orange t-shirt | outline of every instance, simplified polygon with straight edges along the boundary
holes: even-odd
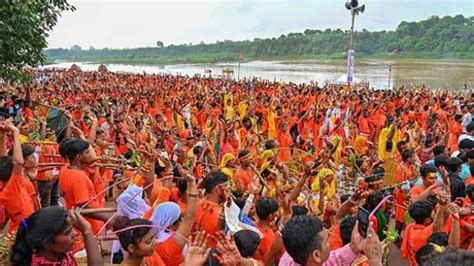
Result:
[[[461,134],[462,134],[463,130],[461,123],[460,123],[453,121],[450,125],[449,131],[450,131],[448,139],[448,146],[451,153],[455,152],[458,148],[458,139]]]
[[[255,255],[255,259],[259,260],[263,260],[265,255],[271,248],[276,238],[276,236],[272,229],[268,228],[262,227],[257,224],[257,228],[262,232],[263,236],[261,240],[260,244]]]
[[[370,134],[370,130],[368,118],[366,118],[362,116],[360,116],[358,120],[359,132],[362,133],[366,134]]]
[[[43,144],[41,150],[41,152],[39,156],[39,163],[46,163],[65,162],[64,158],[58,157],[57,158],[58,152],[58,145],[56,144]],[[51,171],[53,170],[50,170],[46,171],[38,171],[38,173],[36,179],[42,181],[48,181],[49,179],[45,172]]]
[[[410,191],[410,195],[412,199],[417,197],[423,193],[424,192],[424,188],[421,186],[417,186],[413,187]]]
[[[182,213],[183,215],[186,210],[187,206],[186,202],[180,199],[177,202],[178,206],[179,205],[181,211],[181,215]]]
[[[279,161],[285,163],[289,162],[291,158],[291,153],[290,148],[293,144],[293,141],[291,137],[288,133],[278,132],[277,136],[277,140],[279,145],[280,150],[278,156]]]
[[[196,217],[194,225],[194,231],[199,230],[204,230],[208,234],[212,236],[216,236],[218,223],[219,215],[222,209],[222,206],[216,203],[209,201],[206,199],[202,199],[197,203],[196,212]],[[208,243],[210,247],[215,247],[217,242],[212,238],[208,238]]]
[[[169,201],[171,192],[167,187],[164,187],[162,181],[158,179],[155,179],[151,194],[149,198],[151,204],[156,205],[163,202]]]
[[[148,257],[145,257],[144,260],[145,265],[150,266],[166,266],[166,265],[161,258],[155,251],[153,255]]]
[[[408,258],[410,262],[410,265],[414,266],[417,265],[415,257],[416,253],[422,246],[427,244],[427,241],[433,232],[433,224],[426,226],[414,223],[407,225],[404,235],[401,250],[403,258]]]
[[[180,197],[180,193],[178,188],[176,187],[172,187],[170,190],[169,202],[170,201],[177,203],[179,201]]]
[[[207,119],[207,115],[205,111],[201,110],[199,111],[198,111],[196,115],[198,124],[201,130],[205,127],[205,124]]]
[[[328,239],[330,247],[331,250],[335,250],[339,248],[343,247],[343,242],[341,238],[340,231],[340,224],[333,224],[330,229],[329,239]]]
[[[17,230],[22,219],[29,217],[35,210],[39,209],[38,201],[38,197],[34,186],[29,180],[22,176],[12,173],[11,177],[0,194],[0,200],[9,216],[10,222],[8,230],[9,233],[13,232]]]
[[[96,193],[98,195],[97,200],[99,202],[99,206],[102,208],[106,207],[105,206],[105,199],[106,193],[105,189],[107,186],[107,181],[105,177],[106,176],[101,175],[98,169],[94,172],[93,181],[93,183],[95,191],[95,195]]]
[[[417,197],[421,195],[425,190],[425,188],[421,185],[413,187],[410,191],[410,195],[412,199]],[[434,193],[438,193],[439,189],[437,188],[436,188],[431,191]]]
[[[465,216],[460,219],[460,236],[461,244],[460,248],[463,249],[468,249],[470,244],[473,239],[474,241],[474,233],[469,232],[466,227],[474,225],[474,218],[471,214],[470,216]]]
[[[169,266],[178,266],[184,261],[183,252],[183,248],[178,246],[170,236],[165,242],[159,243],[155,246],[155,251],[161,258],[164,263]]]
[[[240,188],[241,189],[244,191],[247,191],[249,187],[250,180],[253,175],[253,171],[251,170],[237,169],[233,177],[235,181],[236,187],[236,189]]]
[[[91,200],[92,200],[87,207],[91,208],[99,208],[100,204],[96,197],[94,200],[91,199],[97,196],[96,194],[94,185],[92,181],[83,170],[75,169],[65,166],[60,169],[59,178],[59,184],[60,188],[63,193],[65,201],[65,206],[68,210],[74,207],[81,207],[81,205]],[[104,222],[98,220],[87,218],[87,219],[91,225],[94,234],[98,234]]]
[[[474,184],[474,173],[471,173],[470,177],[469,175],[468,177],[465,181],[465,185],[466,187],[470,185],[470,184]]]
[[[153,214],[154,211],[159,204],[170,200],[171,190],[163,186],[161,180],[157,179],[155,179],[151,194],[149,195],[148,199],[150,203],[152,203],[151,207],[148,211],[144,213],[143,218],[149,220]],[[143,180],[141,176],[136,176],[136,178]],[[142,184],[144,183],[140,182],[138,182]]]

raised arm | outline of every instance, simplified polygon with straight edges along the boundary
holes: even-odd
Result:
[[[82,232],[84,238],[84,242],[87,255],[88,265],[92,266],[97,265],[103,265],[103,261],[102,256],[99,250],[97,241],[95,236],[92,231],[90,224],[80,215],[78,210],[76,209],[70,212],[71,223]]]
[[[2,157],[7,155],[6,140],[6,129],[4,124],[0,123],[0,157]]]
[[[186,210],[183,216],[183,219],[179,226],[177,230],[177,234],[173,234],[173,240],[178,246],[182,247],[186,244],[186,240],[181,237],[178,237],[178,235],[183,236],[187,238],[191,233],[193,224],[194,223],[196,207],[198,198],[198,192],[196,183],[196,179],[192,174],[187,174],[186,179],[188,182],[188,186],[187,193],[188,191],[186,206]]]
[[[459,213],[460,209],[455,203],[453,203],[448,206],[448,211],[450,214],[452,219],[451,230],[449,236],[448,243],[450,247],[457,249],[460,247],[460,241],[461,243],[460,236],[460,223],[459,219],[460,219]]]
[[[89,114],[90,119],[92,122],[92,124],[89,131],[88,137],[88,141],[91,145],[95,143],[97,130],[98,124],[98,120],[95,114],[91,112],[90,116]]]
[[[439,202],[441,206],[436,212],[433,222],[433,233],[436,232],[440,232],[442,229],[444,223],[447,218],[446,211],[446,205],[450,198],[450,196],[445,194],[440,194],[439,197]]]
[[[23,158],[21,146],[19,136],[20,138],[20,134],[19,129],[14,126],[12,121],[10,120],[6,122],[6,127],[13,135],[13,173],[18,175],[22,175],[23,174],[24,164],[24,158]]]
[[[309,175],[310,172],[308,172],[304,174],[305,175],[301,177],[298,182],[294,189],[292,190],[290,195],[289,196],[289,200],[291,201],[295,201],[300,194],[307,179],[308,179]]]
[[[79,139],[86,140],[87,142],[87,140],[84,134],[81,129],[80,129],[74,125],[72,123],[69,128],[71,132],[71,134],[75,137]]]
[[[429,187],[421,193],[418,197],[412,198],[413,202],[418,201],[424,200],[434,192],[432,191],[440,185],[437,183],[435,183]]]
[[[391,141],[393,139],[395,132],[397,128],[396,122],[395,124],[390,127],[390,130],[388,135],[387,136],[387,141]]]

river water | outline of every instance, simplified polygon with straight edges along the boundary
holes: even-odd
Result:
[[[328,81],[333,82],[346,73],[346,64],[344,60],[321,60],[319,61],[259,61],[241,62],[240,71],[237,63],[195,64],[165,65],[166,66],[146,65],[106,64],[107,68],[111,71],[118,71],[138,73],[161,73],[186,75],[205,74],[205,70],[211,70],[213,76],[221,75],[224,68],[233,69],[233,78],[258,77],[264,79],[300,83],[307,83],[314,81],[321,83]],[[466,83],[468,88],[474,88],[474,61],[462,60],[358,60],[355,65],[355,76],[357,80],[369,82],[370,86],[376,88],[387,88],[390,80],[390,88],[401,84],[425,85],[433,89],[446,88],[455,90],[463,88]],[[76,63],[81,69],[86,71],[97,70],[99,63]],[[44,66],[48,68],[54,67],[65,68],[71,67],[73,61]],[[391,64],[391,72],[388,69]]]

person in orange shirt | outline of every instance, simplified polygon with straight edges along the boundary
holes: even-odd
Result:
[[[371,130],[371,124],[369,120],[369,114],[367,110],[364,110],[362,115],[360,116],[359,116],[358,120],[359,134],[365,136],[370,136]]]
[[[186,240],[191,233],[195,217],[195,213],[198,194],[196,182],[196,178],[190,174],[186,174],[186,179],[188,182],[188,192],[185,212],[181,215],[181,210],[178,204],[171,202],[166,202],[159,205],[154,212],[151,221],[154,226],[160,226],[154,229],[157,233],[157,244],[155,248],[156,251],[166,265],[179,265],[184,261],[183,250],[186,244]],[[177,232],[174,234],[165,229],[167,229]]]
[[[59,166],[55,166],[44,170],[39,170],[37,178],[37,185],[42,207],[53,206],[57,206],[59,198],[59,183],[58,179],[59,175]],[[39,163],[62,163],[65,161],[58,157],[58,144],[49,144],[41,143],[41,152],[39,158]]]
[[[438,186],[436,172],[437,174],[437,169],[431,166],[423,165],[420,169],[420,174],[423,181],[421,185],[413,187],[410,191],[410,197],[412,201],[425,200],[429,196],[438,191]]]
[[[396,177],[396,182],[399,184],[407,181],[411,182],[415,181],[417,176],[416,171],[414,165],[415,159],[415,155],[414,151],[410,149],[406,149],[401,152],[402,162],[398,163],[395,173]],[[405,223],[404,215],[407,210],[401,206],[405,206],[408,199],[408,195],[406,194],[410,191],[404,191],[401,189],[396,189],[394,193],[395,201],[398,206],[395,207],[396,228],[400,233],[403,228],[403,224]]]
[[[474,175],[472,174],[468,176],[465,181],[465,185],[466,187],[472,184],[474,184]],[[470,167],[471,171],[470,169],[471,173],[472,173],[474,169],[474,165],[473,163]]]
[[[168,161],[164,162],[161,159],[153,163],[154,167],[155,168],[151,169],[152,173],[149,173],[145,176],[138,175],[135,177],[133,182],[138,186],[149,187],[144,190],[145,197],[150,205],[153,207],[144,214],[143,218],[148,219],[152,216],[154,210],[159,204],[170,200],[171,193],[172,179],[173,175],[171,171],[170,165]],[[149,185],[153,183],[152,187]]]
[[[454,153],[458,148],[458,140],[459,136],[463,133],[463,128],[461,123],[462,121],[462,117],[464,117],[460,114],[455,114],[454,119],[450,124],[449,122],[449,132],[448,145],[450,153]]]
[[[105,200],[107,191],[104,191],[107,186],[107,181],[104,175],[104,168],[99,168],[96,163],[93,163],[93,164],[85,168],[84,170],[92,181],[93,182],[95,194],[97,195],[97,199],[100,208],[105,208]]]
[[[238,158],[240,163],[236,171],[235,170],[234,179],[235,187],[236,189],[240,189],[246,192],[249,188],[250,181],[254,174],[253,170],[250,166],[252,160],[252,156],[248,150],[244,149],[244,150],[240,151],[238,155]]]
[[[207,195],[197,203],[195,223],[193,231],[203,230],[211,236],[216,236],[216,233],[224,228],[225,218],[222,205],[226,200],[228,193],[227,176],[223,173],[219,171],[211,171],[204,179],[203,184]],[[216,242],[212,237],[207,239],[210,247],[216,247]]]
[[[10,120],[0,123],[0,179],[6,184],[0,194],[0,203],[3,204],[10,221],[8,229],[8,232],[13,232],[17,230],[22,219],[29,217],[34,211],[39,209],[40,205],[36,190],[33,184],[28,177],[35,179],[37,171],[37,159],[33,149],[27,145],[22,146],[19,139],[20,133]],[[8,130],[13,136],[13,145],[12,156],[6,156],[6,134]]]
[[[239,131],[239,135],[241,143],[240,148],[243,149],[248,149],[250,153],[254,155],[257,154],[257,145],[259,141],[259,137],[257,133],[254,131],[254,127],[251,120],[248,115],[242,119],[242,125],[243,126]]]
[[[186,192],[187,190],[187,181],[182,179],[178,179],[176,183],[176,187],[172,188],[171,193],[171,195],[176,194],[172,197],[174,198],[173,200],[170,196],[170,200],[178,204],[181,210],[181,213],[184,213],[186,209],[186,205],[187,199],[188,196]]]
[[[279,125],[280,129],[277,133],[277,140],[279,147],[279,152],[278,157],[279,161],[283,163],[287,163],[290,161],[291,157],[291,153],[290,148],[293,144],[293,141],[290,134],[289,135],[289,130],[288,123],[284,122]]]
[[[447,105],[448,104],[443,102],[440,107],[440,109],[436,111],[436,112],[438,116],[438,120],[441,121],[446,121],[447,118],[449,114],[446,110],[447,106]]]
[[[150,204],[154,205],[158,205],[160,203],[168,201],[171,193],[170,189],[172,185],[172,179],[170,179],[173,175],[169,167],[161,165],[160,166],[161,162],[157,161],[155,165],[155,173],[156,177],[154,183],[151,193],[148,198],[149,198]]]
[[[93,182],[83,169],[89,165],[96,161],[96,156],[93,148],[88,142],[82,139],[65,139],[60,146],[60,153],[66,157],[70,164],[61,168],[59,175],[59,184],[65,200],[65,206],[67,209],[78,208],[87,208],[89,209],[100,208],[100,203],[98,199]],[[97,235],[99,232],[104,222],[108,220],[111,216],[101,213],[97,212],[85,215],[91,225],[93,233]],[[82,242],[76,242],[76,252],[80,247]]]
[[[410,215],[415,221],[415,222],[408,225],[405,230],[403,236],[403,240],[401,248],[402,256],[410,261],[410,266],[417,266],[415,256],[417,251],[426,244],[429,237],[435,232],[441,231],[446,217],[444,217],[445,205],[447,201],[441,201],[442,204],[432,220],[432,214],[435,207],[432,202],[425,200],[421,200],[415,202],[409,206],[408,211]]]
[[[113,227],[114,231],[119,231],[117,234],[122,247],[128,254],[127,258],[120,263],[120,265],[139,266],[143,265],[156,266],[162,266],[166,265],[155,251],[155,246],[157,234],[152,228],[151,222],[147,220],[139,218],[131,219],[125,216],[119,216],[115,221]]]
[[[357,220],[357,218],[352,216],[348,216],[339,223],[341,224],[335,224],[335,225],[331,227],[331,232],[329,240],[329,245],[330,243],[331,250],[335,250],[344,246],[350,243],[351,241],[351,236],[352,232]],[[334,237],[333,235],[334,232]]]
[[[259,260],[263,260],[265,255],[271,248],[276,238],[273,228],[273,223],[277,216],[277,212],[279,208],[278,202],[274,198],[268,197],[264,197],[257,200],[255,206],[258,219],[256,223],[256,227],[262,232],[263,236],[256,254],[255,258]]]

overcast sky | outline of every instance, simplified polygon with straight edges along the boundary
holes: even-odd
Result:
[[[160,0],[150,1],[114,1],[110,0],[94,1],[70,1],[76,8],[76,12],[64,12],[48,39],[50,48],[69,48],[76,43],[85,49],[91,46],[98,48],[127,48],[156,46],[156,41],[161,40],[165,45],[202,42],[211,43],[217,40],[242,40],[256,38],[276,37],[291,32],[302,32],[306,29],[318,29],[335,28],[348,29],[350,25],[350,16],[344,5],[345,0],[282,0],[278,1],[256,0],[213,1],[181,0],[164,1]],[[474,0],[359,0],[366,5],[366,12],[356,18],[356,29],[381,30],[394,30],[401,21],[417,21],[435,15],[441,16],[462,14],[466,16],[474,16]]]

